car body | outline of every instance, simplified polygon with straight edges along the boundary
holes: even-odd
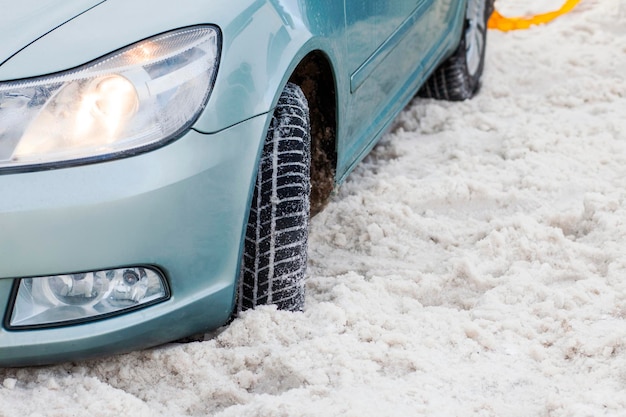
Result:
[[[464,29],[466,2],[443,0],[392,0],[383,2],[350,0],[231,0],[227,3],[192,0],[52,0],[4,2],[0,28],[0,90],[5,83],[68,72],[142,40],[183,28],[209,28],[215,41],[214,69],[207,97],[188,124],[150,145],[96,156],[16,164],[0,153],[0,310],[5,314],[0,333],[0,366],[35,365],[129,351],[160,344],[223,326],[233,313],[245,229],[256,172],[272,113],[288,80],[301,83],[311,105],[313,130],[331,132],[322,148],[332,174],[323,198],[348,175],[434,70],[457,49]],[[62,321],[28,319],[25,325],[11,324],[21,280],[32,278],[100,271],[133,269],[135,279],[146,267],[161,277],[159,297],[140,306]],[[0,134],[7,119],[2,119],[3,103],[0,92]]]

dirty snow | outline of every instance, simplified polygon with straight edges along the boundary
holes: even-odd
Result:
[[[391,416],[626,416],[626,2],[622,0],[585,0],[570,14],[549,25],[513,33],[490,32],[485,83],[479,96],[471,102],[455,103],[415,100],[397,120],[393,129],[348,179],[329,206],[313,220],[306,311],[295,314],[264,308],[247,313],[219,334],[200,342],[175,344],[112,358],[40,368],[0,369],[0,416]],[[500,0],[503,12],[522,14],[545,1]]]

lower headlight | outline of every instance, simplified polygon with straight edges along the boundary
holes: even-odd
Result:
[[[0,169],[4,169],[61,165],[74,161],[99,160],[128,155],[158,146],[175,137],[191,126],[204,107],[211,92],[218,65],[220,41],[218,29],[212,26],[197,26],[173,31],[144,40],[72,70],[52,75],[0,83]]]
[[[169,294],[164,279],[158,270],[145,267],[135,267],[97,271],[93,272],[20,279],[9,323],[10,328],[59,325],[88,320],[150,305],[168,298]]]

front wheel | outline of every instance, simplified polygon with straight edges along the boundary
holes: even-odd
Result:
[[[417,94],[422,97],[456,101],[461,101],[473,97],[479,88],[484,65],[486,45],[487,23],[494,9],[494,0],[467,0],[464,30],[459,45],[453,54],[437,68]]]
[[[265,304],[276,304],[279,309],[293,311],[302,310],[304,303],[304,281],[307,261],[310,185],[310,125],[308,104],[302,91],[297,85],[289,83],[282,92],[269,127],[258,170],[246,231],[241,271],[237,295],[237,312]]]

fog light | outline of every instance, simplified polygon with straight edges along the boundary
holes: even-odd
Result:
[[[169,295],[164,279],[157,270],[145,267],[134,267],[73,274],[20,279],[9,324],[12,328],[59,325],[88,320],[110,315],[152,304],[166,299]]]

